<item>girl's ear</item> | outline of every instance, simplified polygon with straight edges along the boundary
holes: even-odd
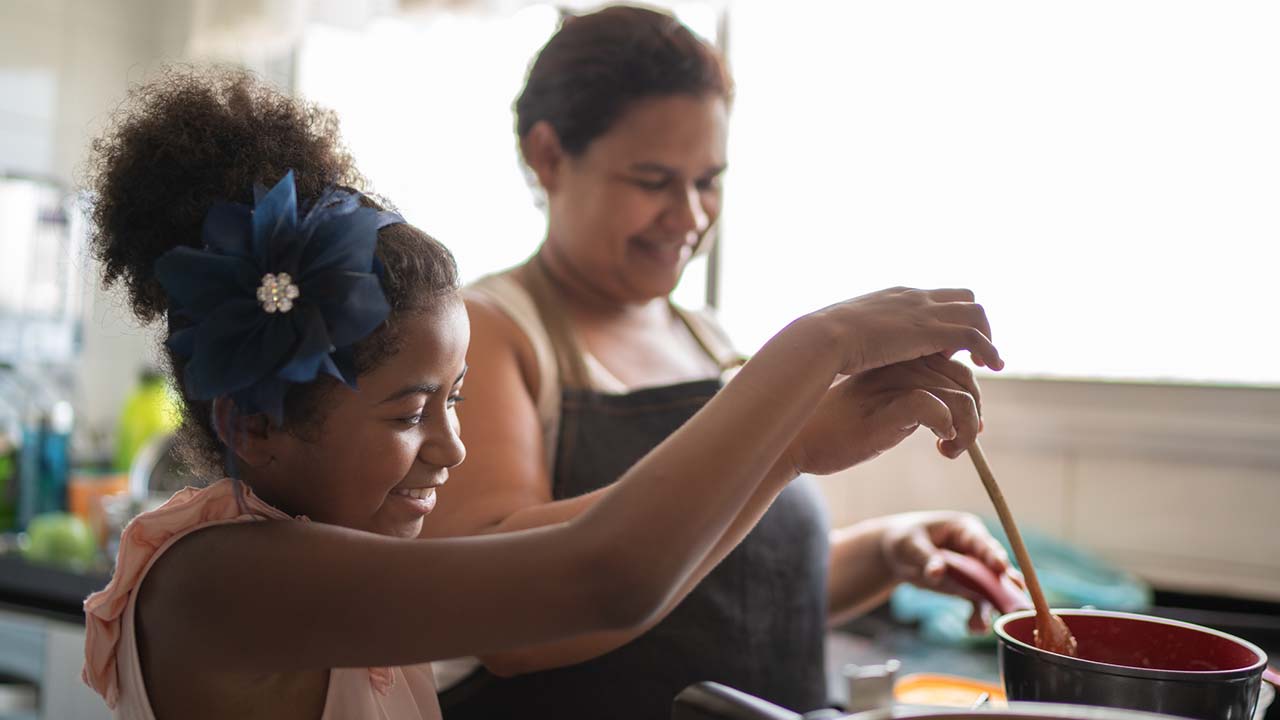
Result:
[[[521,139],[520,148],[525,161],[536,176],[541,187],[549,194],[556,189],[558,170],[566,157],[556,132],[546,120],[537,122]]]
[[[275,459],[272,438],[275,434],[266,415],[260,413],[249,415],[240,414],[230,397],[222,396],[215,399],[213,405],[213,417],[216,431],[220,440],[248,467],[261,467]]]

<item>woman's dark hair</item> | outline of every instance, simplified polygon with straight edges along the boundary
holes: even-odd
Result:
[[[569,16],[539,53],[530,68],[524,88],[515,103],[517,135],[523,139],[538,121],[547,121],[556,132],[561,146],[571,155],[579,155],[595,139],[609,130],[630,103],[645,98],[682,94],[695,96],[718,95],[730,101],[733,86],[720,54],[671,15],[640,7],[614,6],[587,15]]]
[[[155,81],[134,88],[104,134],[93,142],[86,183],[93,197],[91,243],[94,254],[102,262],[104,285],[125,284],[133,313],[146,324],[165,316],[169,301],[153,270],[163,253],[178,246],[201,247],[202,224],[211,205],[222,200],[252,205],[254,183],[271,186],[293,169],[300,210],[307,208],[331,185],[359,189],[364,183],[339,137],[337,117],[331,112],[285,95],[246,72],[226,69],[170,69]],[[376,253],[384,268],[382,287],[392,311],[386,323],[355,346],[357,373],[369,372],[396,350],[396,317],[429,308],[458,288],[457,266],[446,247],[408,224],[395,224],[380,230]],[[182,386],[183,360],[166,349],[171,374],[182,393],[184,416],[181,438],[187,461],[204,473],[220,467],[225,450],[212,425],[211,403],[193,400]],[[335,383],[322,380],[293,386],[285,398],[284,428],[302,436],[323,422],[322,397]]]

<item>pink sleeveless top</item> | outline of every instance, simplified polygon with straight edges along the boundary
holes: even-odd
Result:
[[[159,508],[136,517],[123,531],[115,572],[107,588],[89,596],[84,603],[86,619],[86,658],[82,679],[103,697],[117,718],[132,720],[156,720],[145,689],[134,629],[136,590],[158,557],[181,538],[194,531],[223,524],[290,517],[256,497],[245,487],[239,504],[235,497],[236,484],[225,478],[205,489],[185,488]],[[322,720],[375,718],[393,720],[434,720],[440,717],[430,663],[412,666],[388,668],[331,668]]]

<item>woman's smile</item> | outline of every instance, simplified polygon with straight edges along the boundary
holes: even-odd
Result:
[[[692,256],[696,243],[683,240],[655,240],[638,237],[632,237],[629,244],[641,257],[667,268],[676,268],[682,266]]]

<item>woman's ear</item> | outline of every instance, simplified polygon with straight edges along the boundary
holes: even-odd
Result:
[[[272,438],[279,433],[274,432],[266,415],[260,413],[247,415],[240,413],[231,399],[225,395],[215,399],[213,405],[213,418],[216,432],[220,440],[248,467],[261,467],[271,462],[275,455]]]
[[[556,189],[558,170],[566,157],[556,132],[546,120],[536,122],[520,141],[521,152],[526,163],[533,172],[542,188],[549,194]]]

